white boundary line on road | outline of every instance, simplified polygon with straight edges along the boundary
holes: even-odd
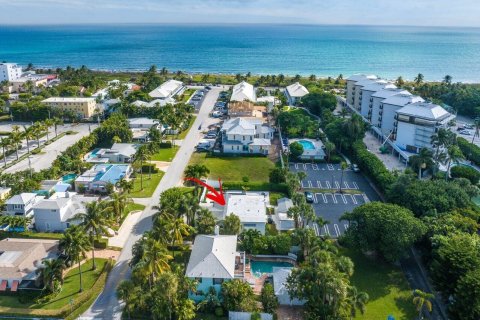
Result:
[[[340,189],[340,185],[338,181],[334,181],[335,183],[336,189]]]
[[[359,188],[356,182],[354,180],[353,183],[355,189],[359,189]]]
[[[318,179],[317,182],[317,187],[320,189],[322,189],[322,185],[320,181]]]
[[[325,234],[330,236],[330,232],[328,226],[329,225],[324,225],[324,228]]]
[[[330,182],[328,181],[326,181],[327,189],[331,189],[332,188]]]
[[[337,238],[341,235],[339,227],[337,224],[334,224],[334,228]]]
[[[309,188],[313,188],[313,185],[311,180],[308,180],[308,182]]]
[[[315,193],[312,194],[312,195],[314,199],[314,203],[318,203],[318,201]]]

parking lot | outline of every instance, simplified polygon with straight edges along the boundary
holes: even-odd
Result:
[[[348,222],[339,220],[343,213],[351,211],[356,207],[371,201],[379,201],[378,196],[362,174],[354,172],[348,168],[344,172],[342,181],[342,172],[338,164],[295,163],[290,163],[290,171],[295,172],[304,171],[308,177],[301,181],[303,190],[313,192],[313,203],[311,204],[314,208],[316,215],[330,222],[321,228],[315,224],[312,226],[318,235],[327,235],[336,238],[343,234],[348,228]],[[340,194],[340,189],[345,192]]]

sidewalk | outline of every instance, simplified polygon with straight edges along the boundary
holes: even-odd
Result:
[[[115,247],[123,248],[124,245],[131,233],[133,228],[136,224],[141,215],[142,211],[132,211],[126,218],[123,222],[119,230],[118,229],[118,234],[113,237],[108,238],[108,246]]]

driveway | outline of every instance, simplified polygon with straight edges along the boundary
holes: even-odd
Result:
[[[121,312],[122,306],[116,296],[116,288],[121,281],[130,277],[131,271],[128,264],[132,256],[132,247],[137,240],[141,237],[144,232],[152,229],[152,215],[156,212],[151,206],[156,206],[159,202],[160,194],[164,191],[180,184],[183,173],[196,146],[201,137],[201,133],[198,129],[201,123],[207,120],[212,110],[221,90],[220,88],[213,88],[206,94],[194,124],[184,140],[180,148],[164,176],[156,189],[147,206],[133,227],[131,233],[125,243],[120,255],[107,280],[104,290],[89,309],[84,313],[80,319],[121,319]]]

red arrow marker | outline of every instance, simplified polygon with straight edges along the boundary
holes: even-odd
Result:
[[[194,178],[185,178],[185,181],[192,181],[205,187],[211,192],[206,195],[207,198],[217,203],[223,207],[226,203],[223,193],[221,181],[220,179],[218,180],[220,185],[220,189],[218,192],[216,189],[202,181],[198,179]]]

